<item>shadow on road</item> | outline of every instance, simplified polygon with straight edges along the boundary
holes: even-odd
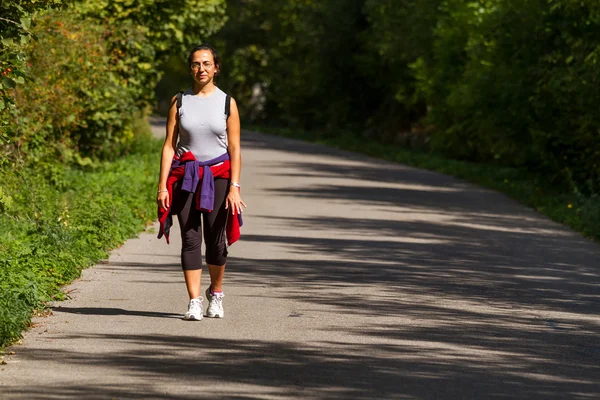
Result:
[[[434,347],[420,348],[408,342],[405,346],[397,346],[372,344],[349,350],[347,343],[326,343],[321,346],[254,341],[249,342],[167,335],[161,336],[133,335],[75,336],[67,339],[103,340],[129,346],[136,350],[93,356],[66,351],[38,352],[36,357],[84,366],[90,364],[118,369],[123,374],[134,376],[161,376],[187,381],[202,378],[210,381],[253,385],[252,393],[227,393],[227,398],[237,399],[278,397],[284,398],[355,399],[383,398],[388,399],[416,398],[429,399],[538,398],[543,399],[591,398],[598,385],[591,378],[580,373],[591,370],[591,365],[555,365],[550,351],[527,356],[543,339],[513,337],[507,340],[503,329],[467,333],[460,327],[449,327],[443,331],[422,330],[410,332],[375,325],[370,331],[359,334],[380,334],[426,339],[431,342],[437,339],[445,351]],[[198,387],[198,392],[185,395],[164,394],[151,385],[111,386],[92,387],[72,385],[58,388],[32,387],[23,392],[34,398],[111,398],[202,398],[209,396]],[[506,342],[493,358],[482,363],[474,362],[480,350],[491,343],[495,348],[502,339]],[[459,359],[448,343],[456,347],[467,346],[470,350],[470,357]],[[203,358],[181,356],[181,354],[195,354],[198,349],[202,350]]]
[[[400,217],[395,220],[359,218],[296,216],[268,218],[270,224],[287,227],[291,235],[243,234],[243,242],[272,243],[299,257],[270,259],[230,258],[228,272],[241,285],[267,281],[272,288],[290,288],[274,294],[291,298],[304,305],[299,318],[310,317],[311,311],[326,303],[330,313],[352,320],[355,316],[386,316],[385,322],[359,323],[334,328],[357,339],[357,343],[329,342],[292,343],[224,340],[217,338],[201,339],[165,334],[161,336],[129,336],[107,335],[89,339],[135,343],[137,350],[93,357],[68,351],[36,352],[36,357],[58,359],[68,363],[99,363],[121,370],[126,374],[156,374],[188,380],[201,376],[210,380],[254,385],[253,393],[227,393],[231,399],[286,397],[330,399],[485,399],[489,398],[556,399],[591,399],[600,396],[600,249],[595,245],[501,196],[437,174],[386,163],[385,171],[373,165],[337,165],[327,156],[348,154],[304,143],[276,140],[263,135],[245,135],[244,147],[283,150],[297,154],[323,154],[323,162],[286,162],[264,164],[275,174],[327,177],[331,184],[271,189],[271,195],[307,198],[316,203],[330,199],[371,205],[374,209],[396,207],[406,213],[434,214],[438,217],[423,221]],[[70,387],[51,388],[55,398],[83,396],[94,391],[105,397],[148,398],[192,398],[196,395],[163,395],[150,387]],[[336,289],[348,286],[365,287],[350,297]],[[181,356],[190,348],[202,348],[203,358]],[[369,188],[343,183],[348,177],[372,184]],[[35,397],[45,395],[50,388],[38,387],[27,392]],[[349,159],[364,163],[365,158],[349,155]],[[393,322],[394,316],[403,316],[403,324]],[[137,313],[117,309],[104,312]],[[310,238],[296,233],[311,232]],[[339,232],[333,237],[324,231]]]
[[[102,315],[103,316],[115,316],[119,315],[134,316],[156,318],[174,318],[181,319],[182,315],[181,314],[158,312],[152,312],[132,310],[127,310],[120,308],[109,308],[87,307],[57,307],[55,311],[62,313],[76,314],[94,316]]]

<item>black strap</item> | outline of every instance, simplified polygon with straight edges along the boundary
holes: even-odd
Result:
[[[226,120],[230,114],[230,105],[231,99],[230,95],[226,95],[225,106],[225,112]]]
[[[182,104],[182,99],[183,93],[181,90],[176,96],[176,106],[178,111],[181,108]]]

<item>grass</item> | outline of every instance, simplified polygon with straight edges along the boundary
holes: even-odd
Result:
[[[291,129],[260,126],[253,126],[248,128],[265,133],[323,144],[331,147],[355,152],[390,161],[447,174],[502,193],[550,218],[557,222],[568,226],[574,230],[589,238],[600,241],[600,199],[596,196],[588,197],[558,189],[550,184],[544,175],[521,169],[454,160],[435,154],[411,150],[395,145],[378,143],[371,140],[366,141],[351,134],[325,135],[315,132],[309,132]]]
[[[0,350],[21,337],[21,332],[30,326],[32,314],[44,311],[46,301],[63,299],[65,295],[60,288],[80,276],[81,270],[107,257],[109,251],[144,229],[156,214],[154,197],[160,148],[160,142],[144,135],[140,137],[132,153],[114,162],[84,168],[70,167],[51,163],[17,171],[5,169],[0,171],[0,231],[4,233],[0,238]]]

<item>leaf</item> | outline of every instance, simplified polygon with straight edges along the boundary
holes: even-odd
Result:
[[[25,82],[24,78],[22,77],[24,76],[17,76],[19,77],[15,77],[14,80],[17,84],[24,84]]]
[[[152,67],[150,63],[139,63],[137,64],[138,68],[139,68],[143,70],[148,70]]]
[[[14,42],[13,38],[4,38],[6,39],[1,39],[0,41],[3,45],[7,46],[11,46],[15,43]]]
[[[22,17],[20,18],[21,24],[24,28],[28,30],[30,28],[31,24],[31,18],[29,17]]]
[[[4,77],[2,81],[3,85],[6,87],[10,88],[14,88],[16,85],[15,81],[13,79],[6,77]]]

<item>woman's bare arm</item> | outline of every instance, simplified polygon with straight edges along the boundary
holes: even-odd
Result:
[[[241,156],[240,133],[240,119],[237,104],[232,97],[230,107],[230,114],[227,121],[228,149],[231,165],[230,176],[231,182],[240,182],[241,174],[241,167],[242,163]],[[239,191],[237,187],[232,187],[226,200],[226,208],[231,207],[233,213],[237,212],[242,213],[242,206],[246,207],[240,196]]]
[[[167,119],[166,131],[166,135],[162,150],[159,180],[157,201],[163,209],[169,208],[170,204],[170,200],[167,191],[167,180],[171,166],[172,160],[175,153],[175,148],[177,143],[178,133],[178,122],[176,101],[177,95],[172,98]]]

